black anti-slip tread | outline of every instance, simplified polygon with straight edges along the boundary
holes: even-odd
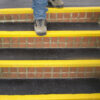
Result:
[[[100,93],[100,79],[44,79],[46,80],[40,79],[29,80],[27,79],[28,80],[23,79],[17,80],[14,79],[10,80],[2,80],[1,78],[0,83],[0,95],[24,95],[39,94],[80,94],[87,93],[85,94],[90,93]]]
[[[100,59],[100,49],[0,49],[0,60],[81,60],[86,59],[84,60],[91,59]]]
[[[12,0],[14,1],[10,0],[0,0],[0,8],[31,8],[32,4],[32,0]],[[64,2],[64,6],[67,7],[77,7],[90,6],[100,6],[100,0],[63,0]]]
[[[48,30],[56,30],[54,31],[61,30],[100,30],[100,25],[96,23],[49,23],[47,24]],[[0,24],[0,31],[33,31],[34,30],[33,27],[34,27],[33,23],[3,23],[5,24]]]

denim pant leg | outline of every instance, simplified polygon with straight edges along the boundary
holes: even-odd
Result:
[[[33,0],[32,7],[34,10],[34,15],[35,19],[46,19],[46,12],[48,11],[47,7],[48,3],[48,0]]]

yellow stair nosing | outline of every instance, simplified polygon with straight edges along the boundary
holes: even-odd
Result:
[[[59,30],[55,31],[47,31],[47,35],[41,37],[99,37],[100,37],[100,30],[72,30],[62,31],[64,30],[60,31],[62,30]],[[35,31],[0,31],[0,37],[39,37],[41,36],[36,35]]]
[[[100,93],[93,93],[91,94],[55,94],[41,95],[0,95],[0,100],[100,100]]]
[[[48,12],[46,13],[74,13],[77,12],[75,13],[80,12],[100,12],[100,7],[66,7],[62,8],[49,8]],[[0,14],[32,14],[33,12],[32,8],[7,8],[3,9],[0,9]]]
[[[93,60],[0,60],[0,67],[100,67],[100,59],[95,59]]]

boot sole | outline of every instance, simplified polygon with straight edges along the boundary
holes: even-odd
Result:
[[[45,36],[47,34],[45,33],[35,33],[39,36]]]
[[[57,8],[63,8],[65,6],[63,5],[53,6],[52,3],[48,2],[48,6],[50,7]]]

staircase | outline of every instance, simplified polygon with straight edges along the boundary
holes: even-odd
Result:
[[[37,36],[34,31],[33,26],[34,19],[33,16],[33,11],[30,7],[31,1],[20,1],[8,2],[6,1],[3,5],[1,0],[0,7],[1,7],[0,12],[0,100],[40,100],[100,100],[100,24],[100,1],[96,0],[80,1],[78,0],[74,1],[64,0],[65,4],[64,8],[49,8],[47,13],[48,29],[47,35],[42,37]]]

